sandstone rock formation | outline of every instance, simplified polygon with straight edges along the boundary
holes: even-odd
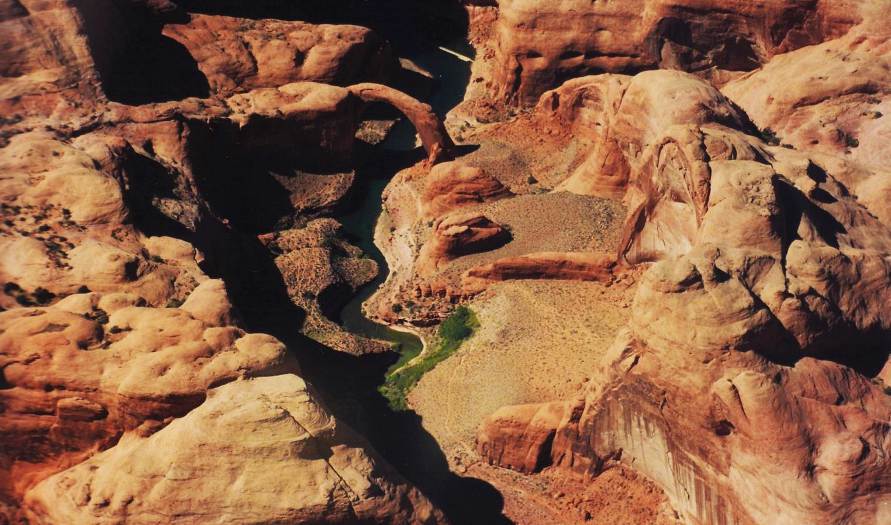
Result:
[[[213,389],[201,406],[152,435],[127,434],[113,447],[72,468],[49,477],[26,494],[27,515],[35,523],[156,523],[162,521],[181,523],[227,522],[232,523],[439,523],[443,516],[420,494],[400,480],[351,430],[336,422],[318,402],[308,385],[296,375],[287,374],[235,382]]]
[[[424,245],[419,256],[419,272],[433,274],[440,264],[459,256],[481,251],[486,251],[499,247],[510,240],[510,233],[503,227],[493,222],[482,214],[472,212],[447,215],[437,220],[434,227],[433,238]]]
[[[494,262],[467,270],[462,276],[462,287],[465,292],[472,293],[484,290],[491,282],[514,279],[556,279],[609,282],[613,277],[612,271],[615,266],[615,260],[612,255],[599,253],[555,252],[530,253],[529,254],[514,258],[499,259]]]
[[[210,386],[242,376],[287,369],[285,347],[271,336],[247,333],[228,323],[233,319],[224,290],[218,281],[209,280],[198,286],[181,309],[145,307],[145,300],[133,293],[91,293],[70,295],[50,308],[16,308],[0,314],[2,321],[2,364],[6,388],[2,392],[3,405],[4,461],[7,476],[16,482],[12,489],[19,492],[48,470],[62,466],[113,443],[123,431],[163,422],[168,417],[181,415],[196,405]]]
[[[865,21],[843,37],[775,57],[762,68],[732,82],[723,88],[724,93],[747,112],[757,126],[768,134],[770,140],[793,146],[835,165],[837,176],[870,210],[887,223],[891,217],[888,207],[889,188],[888,165],[890,160],[887,146],[891,108],[888,70],[891,27],[881,14],[882,6],[877,4]],[[775,83],[778,78],[784,79],[781,86]]]
[[[290,173],[269,173],[284,158],[294,170],[348,165],[364,101],[348,89],[303,79],[344,83],[380,77],[390,61],[385,43],[371,31],[351,26],[316,26],[299,22],[240,21],[254,30],[236,34],[228,17],[190,16],[173,3],[161,1],[50,2],[15,0],[0,3],[3,61],[0,209],[0,440],[0,521],[37,523],[269,521],[344,523],[440,523],[446,519],[362,440],[341,424],[315,399],[285,344],[268,334],[250,333],[237,307],[246,287],[274,282],[274,277],[237,267],[250,257],[271,258],[253,234],[277,227],[277,220],[306,221],[301,212],[330,208],[347,195],[345,189],[304,208],[298,189],[290,188],[286,206],[268,206],[260,220],[243,213],[237,201],[250,191],[231,193],[245,174],[279,181],[288,190]],[[355,287],[373,277],[376,267],[347,243],[324,238],[324,249],[345,251],[351,256],[326,259],[322,269]],[[275,62],[277,45],[308,54],[302,69]],[[249,41],[256,44],[253,57],[205,54],[211,40],[230,52]],[[205,490],[205,497],[177,482],[191,460],[191,481]],[[212,91],[191,91],[187,84],[205,71]],[[384,94],[410,110],[420,103],[395,90]],[[350,171],[326,176],[347,187],[354,181]],[[262,35],[288,30],[292,40],[272,38],[261,48]],[[441,129],[437,120],[425,116],[422,124]],[[232,278],[240,271],[252,274],[238,281]],[[190,60],[203,69],[187,72]]]
[[[474,69],[490,85],[489,96],[497,100],[527,105],[534,104],[542,93],[574,77],[601,72],[630,73],[650,68],[681,69],[720,79],[740,71],[751,71],[777,54],[839,36],[860,20],[859,2],[806,2],[787,0],[756,5],[739,1],[722,4],[720,10],[708,3],[680,0],[639,0],[631,2],[614,2],[512,0],[498,2],[498,18],[489,40],[481,45],[483,58]]]
[[[340,25],[318,25],[295,21],[241,19],[232,17],[192,14],[187,24],[169,24],[164,27],[163,34],[182,44],[196,60],[198,67],[207,78],[211,89],[219,93],[229,93],[263,87],[275,87],[297,81],[312,81],[337,85],[346,85],[365,80],[383,80],[395,65],[387,44],[375,33],[365,27]]]
[[[420,102],[412,97],[385,85],[369,83],[362,83],[349,86],[349,91],[366,102],[385,102],[390,104],[406,116],[415,128],[428,155],[428,161],[432,164],[445,159],[451,152],[454,146],[451,138],[440,120],[433,112],[431,106]]]
[[[82,21],[77,12],[62,1],[5,0],[0,6],[0,41],[4,50],[0,68],[3,79],[3,93],[0,104],[4,118],[4,127],[21,123],[33,116],[50,119],[49,123],[70,125],[83,120],[90,107],[89,100],[97,98],[104,98],[94,60],[89,47]],[[53,39],[48,39],[45,35],[58,35]]]
[[[100,292],[134,292],[152,305],[164,305],[172,296],[182,300],[203,276],[196,264],[192,249],[174,247],[178,241],[150,241],[127,222],[128,212],[120,182],[97,167],[103,157],[114,156],[113,147],[101,141],[92,144],[80,139],[82,149],[47,132],[33,132],[14,136],[0,154],[0,162],[6,175],[2,188],[3,208],[1,276],[8,289],[0,302],[6,308],[15,305],[30,306],[49,303],[57,296],[69,295],[82,289]],[[33,296],[39,289],[43,299]],[[164,260],[161,251],[172,257]]]
[[[302,332],[333,349],[358,355],[391,350],[390,346],[382,342],[365,338],[345,331],[335,323],[341,309],[351,295],[377,275],[378,267],[375,261],[364,256],[362,250],[344,240],[340,224],[333,219],[315,219],[304,227],[278,231],[260,236],[261,241],[276,256],[274,262],[281,274],[291,301],[303,309],[307,316],[303,323]]]
[[[769,2],[518,0],[452,2],[453,22],[477,47],[465,101],[444,125],[434,107],[386,84],[400,62],[429,88],[442,79],[423,55],[397,59],[381,33],[360,26],[296,21],[292,14],[319,9],[316,19],[356,20],[348,2],[336,6],[177,0],[0,0],[0,478],[0,523],[445,523],[445,515],[344,422],[367,424],[350,410],[381,401],[349,397],[372,382],[360,366],[391,345],[347,332],[336,323],[346,299],[377,276],[378,265],[352,243],[336,218],[367,182],[361,161],[387,135],[395,117],[376,113],[381,102],[404,114],[419,135],[427,157],[392,177],[374,235],[391,273],[366,308],[374,319],[430,327],[460,304],[488,300],[486,338],[456,368],[441,370],[444,397],[498,368],[504,391],[538,371],[577,366],[554,397],[583,385],[574,399],[501,407],[481,425],[474,453],[466,419],[456,439],[463,452],[408,476],[426,490],[463,490],[500,505],[481,483],[458,479],[454,472],[501,472],[478,459],[525,473],[547,472],[548,482],[508,485],[503,500],[550,509],[529,515],[591,520],[580,494],[543,494],[542,486],[579,490],[604,471],[636,472],[653,508],[639,515],[670,517],[665,499],[688,524],[875,524],[891,522],[891,219],[889,27],[885,0],[773,0]],[[499,320],[518,319],[549,337],[522,339],[544,349],[516,365],[533,368],[511,378],[507,353],[492,361],[485,345],[517,342]],[[614,307],[618,313],[608,326],[536,326],[577,307],[593,323]],[[586,366],[560,363],[556,353],[539,369],[535,359],[560,343]],[[424,347],[428,366],[455,350],[465,337]],[[474,418],[502,403],[530,403],[515,392],[498,391]],[[387,31],[398,12],[370,15],[368,26]],[[626,322],[586,383],[580,375]],[[386,417],[426,438],[417,417]],[[506,316],[510,289],[524,297],[524,309]],[[413,159],[414,152],[390,153],[386,168]],[[431,492],[449,510],[469,503]],[[567,348],[567,341],[596,341],[598,348]]]
[[[509,196],[510,192],[496,179],[480,168],[465,165],[456,161],[435,166],[425,178],[425,184],[422,196],[422,214],[428,218],[439,217],[469,204],[485,202]]]
[[[492,461],[529,472],[550,464],[583,474],[595,473],[613,460],[632,465],[658,483],[690,523],[835,523],[845,518],[861,524],[887,520],[887,437],[891,398],[870,379],[886,362],[889,321],[886,312],[891,232],[814,160],[802,153],[767,145],[749,135],[746,121],[718,92],[699,79],[677,72],[652,72],[627,79],[619,116],[578,117],[607,123],[593,133],[614,140],[629,169],[626,201],[632,203],[620,252],[628,261],[658,260],[639,284],[628,329],[617,338],[612,354],[578,401],[569,404],[501,409],[480,431],[480,450]],[[549,93],[542,101],[577,106],[579,84],[588,82],[592,113],[611,111],[611,77],[597,77],[567,86],[568,98]]]
[[[886,148],[880,147],[881,138],[887,135],[887,120],[882,117],[888,107],[889,79],[887,73],[889,58],[888,38],[891,33],[891,26],[881,13],[878,3],[869,13],[869,17],[843,37],[777,56],[762,68],[729,83],[722,91],[739,105],[762,130],[770,129],[776,136],[776,140],[793,145],[797,149],[836,155],[843,155],[874,170],[884,168],[888,160]],[[785,80],[781,90],[775,82],[778,78]]]

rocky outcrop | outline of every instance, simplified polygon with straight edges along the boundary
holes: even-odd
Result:
[[[306,312],[301,332],[333,349],[357,355],[388,351],[392,348],[384,342],[365,338],[345,330],[334,321],[339,318],[340,311],[352,295],[377,276],[379,269],[375,261],[365,256],[362,250],[346,241],[340,223],[333,219],[324,218],[311,221],[303,228],[294,228],[261,235],[259,240],[275,255],[274,262],[280,272],[291,302]]]
[[[581,474],[594,474],[614,460],[631,465],[658,483],[689,523],[836,523],[846,518],[856,523],[878,523],[886,519],[890,398],[873,378],[886,363],[891,321],[883,305],[889,300],[891,232],[815,160],[802,153],[768,145],[753,136],[743,117],[713,88],[691,76],[674,72],[651,72],[630,79],[619,104],[629,116],[598,117],[608,124],[594,133],[615,139],[629,169],[625,201],[633,203],[620,250],[626,261],[659,261],[644,274],[635,298],[628,330],[618,337],[611,353],[579,399],[562,406],[506,408],[494,415],[479,433],[480,449],[491,461],[528,471],[550,464]],[[589,99],[608,111],[614,105],[599,98],[614,78],[593,79]],[[537,413],[564,411],[557,427],[545,425]],[[578,101],[577,82],[568,90]]]
[[[860,20],[859,6],[869,2],[807,2],[788,0],[755,5],[746,1],[724,2],[718,10],[713,4],[684,0],[640,0],[625,2],[511,0],[498,2],[498,19],[489,40],[483,42],[475,70],[489,84],[490,98],[526,106],[534,104],[543,92],[556,87],[571,78],[599,72],[630,73],[651,68],[682,69],[720,80],[756,68],[774,55],[839,36]]]
[[[721,90],[743,109],[761,130],[770,130],[767,134],[769,139],[792,145],[797,149],[848,157],[873,169],[882,169],[888,162],[886,148],[881,147],[881,137],[887,136],[887,120],[883,116],[888,109],[891,83],[886,72],[891,56],[888,40],[891,35],[891,25],[877,11],[844,37],[776,56],[761,68],[730,83]],[[781,78],[783,82],[781,90],[778,82]]]
[[[624,196],[633,177],[654,153],[662,147],[652,147],[648,155],[641,155],[646,147],[664,138],[665,132],[673,127],[694,126],[717,121],[738,129],[748,129],[750,125],[745,115],[729,106],[725,97],[707,83],[681,72],[646,72],[632,77],[621,75],[604,75],[576,78],[542,96],[535,110],[539,125],[547,129],[569,128],[574,134],[591,139],[594,144],[584,160],[558,188],[578,193],[615,198]],[[672,104],[657,103],[659,97],[668,96]]]
[[[265,87],[274,87],[298,81],[311,81],[342,86],[365,80],[384,80],[395,65],[387,44],[375,33],[364,27],[345,25],[310,24],[305,22],[261,19],[257,20],[219,16],[191,14],[188,23],[166,25],[162,33],[183,45],[197,62],[197,66],[206,77],[212,92],[226,94]]]
[[[359,104],[346,89],[313,82],[297,82],[270,88],[259,88],[227,98],[226,104],[231,113],[228,118],[237,126],[237,146],[253,155],[299,160],[300,164],[317,169],[325,167],[329,169],[343,167],[348,163],[351,156],[354,132],[358,124],[357,119]]]
[[[136,524],[163,521],[182,523],[228,522],[233,523],[285,522],[290,523],[441,523],[444,517],[415,489],[409,487],[357,435],[336,420],[319,404],[308,384],[293,374],[232,382],[209,391],[206,402],[153,435],[127,434],[113,447],[72,468],[48,478],[28,492],[26,499],[27,516],[35,523],[108,523],[122,521]]]
[[[0,314],[0,360],[5,386],[0,395],[3,407],[2,424],[5,446],[3,452],[4,477],[15,481],[2,489],[17,494],[52,471],[82,459],[114,443],[124,431],[157,427],[199,405],[207,388],[241,377],[287,370],[289,366],[284,345],[270,336],[247,333],[233,325],[234,317],[222,282],[206,279],[179,308],[153,308],[146,305],[145,300],[132,292],[71,294],[49,308],[15,308]]]
[[[510,241],[510,234],[506,229],[492,221],[483,215],[475,212],[450,214],[437,220],[435,225],[432,239],[425,243],[418,258],[419,273],[424,274],[433,274],[440,265],[454,258],[472,253],[491,250],[496,248]]]
[[[78,126],[90,121],[97,101],[101,103],[105,98],[82,20],[66,2],[52,1],[6,0],[0,4],[0,45],[4,50],[0,65],[2,80],[2,93],[0,97],[0,111],[3,115],[3,140],[7,139],[13,130],[32,128],[39,125],[61,126]]]
[[[556,431],[564,417],[568,404],[559,402],[548,404],[534,404],[503,407],[488,417],[478,433],[477,440],[480,453],[492,463],[524,473],[534,473],[552,464],[550,455]]]
[[[503,198],[510,195],[510,191],[502,185],[500,181],[488,174],[481,168],[466,165],[457,161],[440,164],[436,166],[425,176],[424,187],[421,197],[421,213],[428,218],[441,217],[462,207]]]
[[[275,288],[277,275],[263,275],[256,268],[275,269],[252,230],[266,231],[300,215],[294,191],[278,201],[261,194],[270,178],[290,191],[289,173],[269,174],[275,161],[286,160],[293,169],[348,164],[363,100],[345,88],[318,83],[278,81],[285,70],[263,61],[255,77],[239,77],[240,85],[209,92],[163,91],[159,97],[141,97],[162,82],[160,76],[143,85],[121,61],[120,54],[133,53],[130,65],[150,76],[159,57],[184,58],[177,43],[159,34],[162,23],[183,23],[184,12],[167,2],[22,2],[0,2],[4,48],[2,93],[4,114],[0,154],[2,217],[0,224],[0,489],[0,521],[41,523],[261,521],[443,523],[440,512],[315,400],[284,344],[273,336],[249,332],[234,305],[260,285]],[[386,48],[368,31],[351,28],[362,42],[338,41],[336,26],[325,26],[322,40],[305,48],[312,59],[296,76],[333,75],[347,84],[378,67],[365,59]],[[331,242],[324,265],[333,280],[357,286],[374,276],[374,264],[345,242]],[[316,207],[331,207],[347,193],[340,191]],[[259,193],[266,198],[263,208],[243,204]],[[187,60],[163,65],[167,74],[189,64]],[[220,40],[234,47],[238,38],[231,33]],[[326,52],[342,50],[325,68]],[[252,257],[260,260],[248,269],[237,267]],[[290,43],[300,49],[302,35],[296,34]],[[228,280],[208,279],[205,269]],[[293,24],[312,34],[316,26]],[[265,24],[244,21],[261,31]],[[356,50],[371,46],[358,60]]]
[[[494,262],[467,270],[462,276],[462,288],[465,293],[474,294],[486,289],[491,282],[516,279],[555,279],[608,282],[613,279],[613,270],[616,264],[614,257],[608,254],[571,252],[564,253],[550,252],[528,254],[518,257],[499,259]]]
[[[0,271],[3,288],[0,321],[0,427],[4,443],[0,489],[5,520],[25,516],[35,523],[90,522],[126,519],[151,522],[175,501],[193,509],[192,491],[144,492],[139,482],[87,482],[115,505],[106,505],[86,487],[81,500],[68,490],[70,477],[64,477],[63,488],[23,499],[28,491],[57,472],[71,468],[91,477],[93,464],[83,464],[104,449],[113,459],[109,471],[118,472],[114,461],[127,461],[133,446],[181,416],[183,428],[192,429],[191,414],[213,388],[240,378],[274,376],[303,384],[297,377],[280,375],[298,371],[281,342],[271,336],[244,332],[221,281],[208,279],[197,263],[204,258],[188,242],[170,237],[146,236],[134,223],[131,207],[140,190],[139,177],[147,175],[143,162],[155,161],[185,182],[198,208],[196,233],[214,219],[192,170],[195,149],[208,143],[189,141],[188,128],[145,122],[126,122],[66,140],[51,132],[17,133],[0,152],[7,183],[3,187],[2,253]],[[361,450],[368,444],[338,435],[329,446],[343,451],[343,465],[331,466],[321,459],[314,474],[283,489],[274,485],[293,478],[286,474],[257,481],[270,493],[289,493],[293,499],[277,511],[253,496],[237,501],[242,521],[258,515],[260,521],[286,516],[345,524],[360,519],[386,523],[443,521],[431,504],[377,459],[368,459]],[[229,458],[197,452],[210,445],[202,438],[181,444],[182,457],[201,458],[194,481],[202,485],[215,478],[228,487],[238,477],[231,468],[237,458],[251,462],[247,448]],[[255,454],[290,455],[291,434],[281,434],[280,441],[259,447]],[[203,510],[227,516],[229,499],[207,500]],[[333,425],[330,415],[313,401],[311,415]],[[148,465],[173,469],[183,461],[151,460]],[[267,423],[265,416],[256,420],[247,447]],[[202,516],[174,509],[182,521],[201,522]],[[232,409],[232,427],[242,426],[247,416]],[[317,505],[330,496],[339,501],[334,507]],[[151,204],[169,212],[171,204],[158,200]],[[317,480],[327,478],[327,489],[317,492]],[[144,109],[134,115],[156,114],[163,108]],[[345,483],[339,476],[349,468],[356,468]],[[227,440],[233,436],[227,429],[218,435]],[[277,437],[277,426],[264,429]],[[146,473],[148,484],[158,477]]]
[[[743,109],[771,142],[784,144],[826,158],[822,162],[834,164],[836,176],[853,191],[864,204],[887,224],[890,219],[888,166],[891,161],[886,143],[891,131],[891,81],[887,72],[891,58],[891,47],[888,42],[891,29],[885,17],[875,11],[862,24],[841,38],[776,56],[762,68],[726,85],[722,91]]]
[[[0,226],[2,253],[0,257],[0,278],[6,285],[6,292],[0,299],[0,305],[5,307],[47,304],[60,297],[84,290],[102,292],[129,292],[137,294],[151,305],[164,305],[170,298],[183,299],[203,277],[190,246],[179,247],[176,240],[149,240],[129,223],[124,189],[117,179],[97,167],[108,161],[110,171],[120,170],[119,146],[101,140],[90,141],[83,137],[75,143],[59,140],[46,131],[15,135],[7,146],[0,151],[0,165],[7,176],[1,190],[4,221]]]

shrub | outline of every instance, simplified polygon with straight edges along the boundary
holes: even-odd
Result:
[[[465,306],[459,306],[441,325],[438,332],[439,336],[448,341],[459,341],[469,337],[472,333],[471,319],[473,315],[469,308]]]
[[[43,287],[39,287],[34,290],[33,296],[37,303],[41,305],[48,304],[56,295]]]
[[[388,400],[390,407],[394,410],[407,410],[407,394],[424,374],[449,357],[459,348],[463,341],[471,336],[479,324],[474,312],[465,306],[460,306],[441,324],[436,338],[418,359],[406,365],[414,356],[403,355],[397,363],[389,370],[384,384],[380,386],[379,390]]]
[[[841,129],[837,129],[836,132],[838,136],[839,141],[847,148],[851,149],[855,148],[859,146],[859,140],[848,132]]]

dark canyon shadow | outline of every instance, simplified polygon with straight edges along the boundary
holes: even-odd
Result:
[[[102,74],[103,87],[109,100],[134,105],[179,100],[191,97],[209,97],[209,87],[207,79],[197,66],[196,62],[183,45],[168,37],[158,34],[151,38],[142,39],[138,42],[132,44],[125,59],[116,63],[115,67]]]
[[[137,2],[112,2],[108,0],[73,0],[82,15],[84,27],[105,94],[111,101],[134,105],[179,100],[189,97],[208,97],[210,92],[208,80],[199,69],[196,61],[183,45],[161,33],[164,24],[188,21],[185,12],[174,10],[161,17],[151,12],[148,7]]]
[[[455,524],[488,524],[511,523],[502,515],[503,497],[493,486],[479,479],[459,476],[449,470],[447,460],[435,439],[423,428],[421,417],[412,411],[394,412],[377,389],[388,369],[399,356],[393,354],[358,357],[334,351],[306,339],[294,345],[305,373],[319,389],[325,401],[338,417],[366,436],[375,448],[410,481],[446,512]],[[424,159],[426,153],[420,148],[399,151],[357,144],[357,184],[354,205],[360,211],[343,214],[347,238],[375,259],[381,267],[380,275],[359,292],[352,302],[358,305],[370,296],[384,280],[388,271],[382,255],[372,241],[373,226],[380,212],[380,194],[393,174]],[[387,337],[386,329],[366,319],[348,307],[343,310],[347,326],[365,335]]]

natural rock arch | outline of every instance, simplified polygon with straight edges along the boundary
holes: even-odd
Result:
[[[415,128],[428,155],[428,162],[432,164],[446,159],[448,155],[455,146],[442,122],[433,111],[431,106],[420,101],[398,90],[384,85],[373,83],[360,83],[348,87],[349,92],[365,102],[384,102],[390,104],[406,116]]]

